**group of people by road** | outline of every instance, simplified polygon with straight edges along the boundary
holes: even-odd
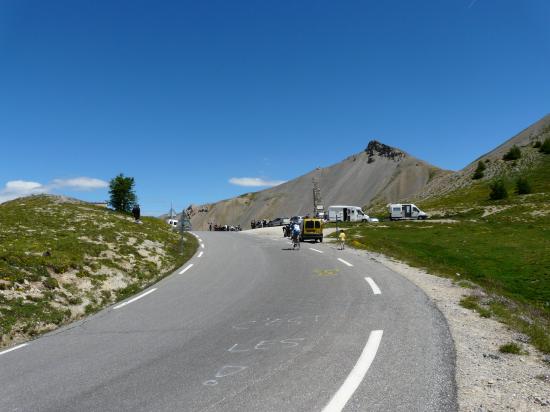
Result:
[[[251,229],[261,228],[265,227],[269,227],[268,226],[269,221],[265,219],[261,220],[252,220],[251,223]]]
[[[240,225],[235,226],[231,225],[221,225],[210,223],[209,224],[209,231],[240,231],[242,230]]]

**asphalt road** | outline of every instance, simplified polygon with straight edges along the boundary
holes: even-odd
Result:
[[[457,409],[454,376],[454,346],[444,317],[422,291],[402,277],[368,258],[337,249],[332,245],[303,243],[300,251],[292,251],[288,241],[255,237],[244,233],[196,232],[204,244],[190,262],[148,290],[122,305],[112,306],[93,316],[40,338],[9,352],[0,352],[0,411],[219,411],[453,411]]]

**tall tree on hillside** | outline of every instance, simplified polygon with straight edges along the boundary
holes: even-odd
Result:
[[[125,177],[122,173],[110,180],[109,187],[110,200],[109,205],[116,211],[129,213],[137,202],[137,197],[134,190],[135,182],[133,177]]]

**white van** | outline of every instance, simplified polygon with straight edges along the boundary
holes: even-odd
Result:
[[[367,214],[364,213],[360,207],[356,206],[348,206],[337,205],[328,207],[328,221],[339,221],[360,222],[364,221],[373,222],[378,222],[378,219],[374,218],[370,218]]]
[[[413,204],[388,204],[389,216],[390,220],[400,220],[407,219],[420,220],[424,220],[428,218],[428,215]]]

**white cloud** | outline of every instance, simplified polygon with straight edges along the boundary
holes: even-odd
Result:
[[[14,181],[8,181],[5,186],[4,190],[15,193],[20,193],[18,192],[25,193],[35,191],[39,191],[44,189],[43,185],[37,182],[18,180]]]
[[[84,191],[98,189],[107,187],[108,183],[99,179],[84,177],[77,177],[79,178],[67,179],[55,179],[50,183],[45,185],[37,182],[20,180],[9,181],[5,184],[4,188],[0,189],[0,203],[20,197],[36,194],[50,193],[57,189],[68,188],[77,191]]]
[[[108,183],[102,180],[94,178],[84,177],[77,177],[79,178],[65,179],[54,179],[51,186],[55,188],[62,188],[66,187],[70,188],[74,190],[80,190],[84,191],[89,190],[99,189],[108,187]]]
[[[279,185],[284,183],[287,181],[279,180],[265,180],[261,178],[255,177],[242,177],[240,178],[234,177],[229,179],[229,183],[240,186],[251,187],[259,187],[268,186],[270,187]]]

